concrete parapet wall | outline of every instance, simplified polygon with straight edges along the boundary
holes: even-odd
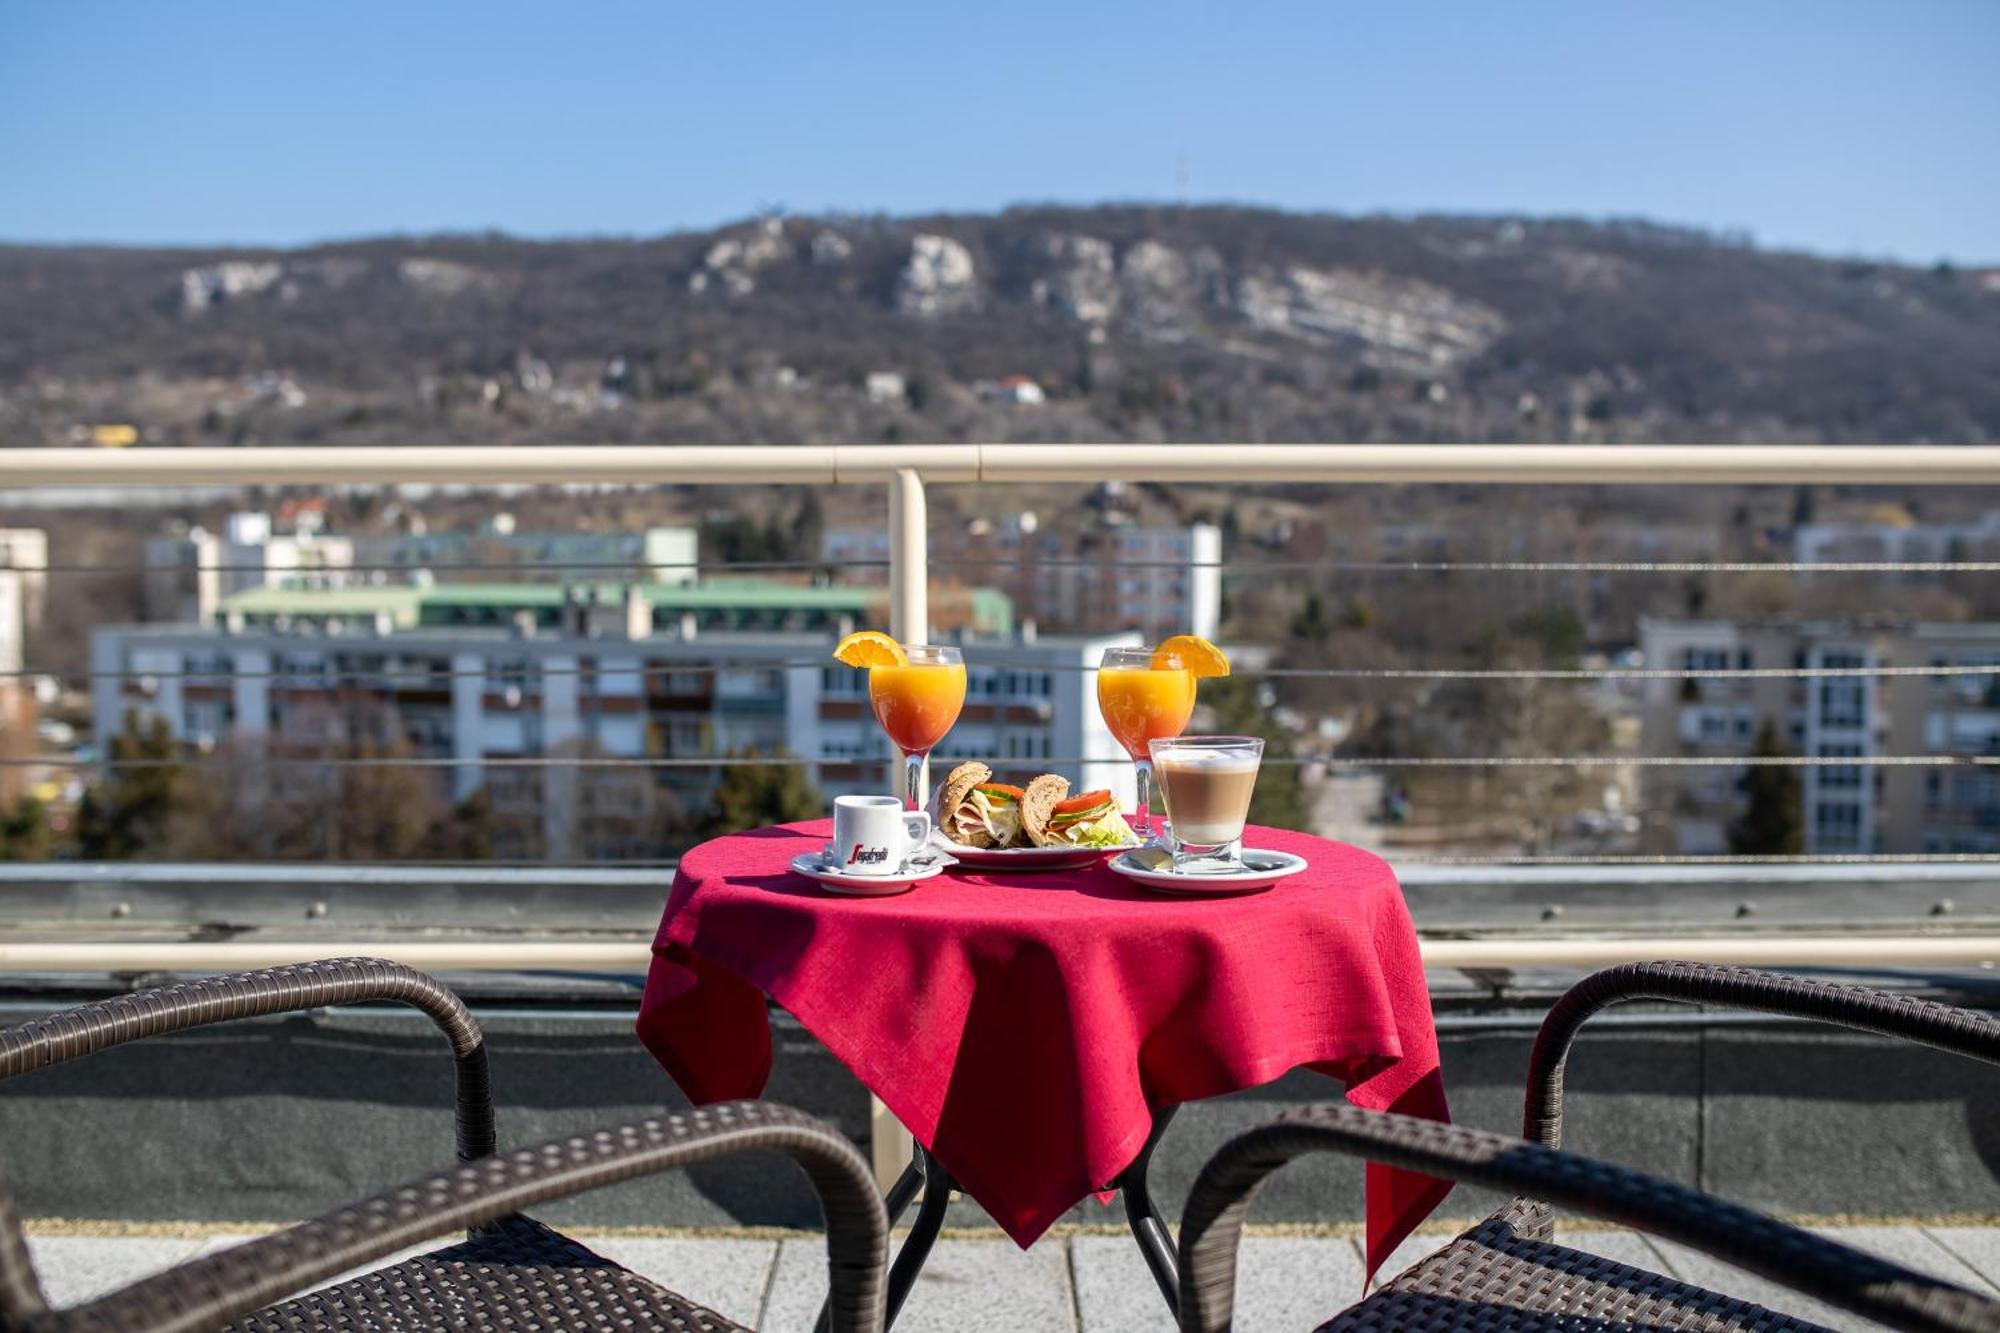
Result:
[[[451,1162],[450,1066],[442,1043],[423,1021],[398,1014],[354,1012],[255,1021],[147,1041],[0,1085],[0,1175],[27,1216],[261,1222],[293,1219]],[[1570,1063],[1570,1145],[1783,1214],[2000,1214],[2000,1071],[1863,1036],[1780,1023],[1639,1015],[1588,1029]],[[683,1105],[677,1090],[632,1038],[630,1011],[485,1012],[503,1144],[518,1145]],[[550,1218],[603,1226],[815,1226],[813,1201],[791,1167],[774,1159],[746,1159],[619,1187],[541,1211]],[[1441,1034],[1454,1113],[1464,1124],[1517,1133],[1533,1014],[1446,1023]],[[1297,1073],[1259,1090],[1184,1108],[1155,1159],[1155,1193],[1173,1215],[1200,1164],[1227,1136],[1296,1104],[1339,1095],[1331,1082]],[[776,1073],[767,1095],[828,1118],[865,1144],[867,1093],[812,1037],[780,1017]],[[1314,1161],[1287,1170],[1259,1197],[1260,1222],[1352,1222],[1360,1217],[1359,1170],[1348,1162]],[[1463,1191],[1446,1202],[1444,1214],[1471,1217],[1494,1202]],[[1116,1225],[1121,1212],[1086,1200],[1069,1221]],[[976,1206],[958,1205],[954,1225],[987,1225]]]

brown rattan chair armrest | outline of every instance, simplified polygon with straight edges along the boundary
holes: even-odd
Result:
[[[493,1152],[495,1133],[487,1059],[481,1030],[458,997],[434,977],[401,964],[373,958],[341,958],[203,978],[160,988],[138,991],[71,1008],[38,1020],[0,1030],[0,1080],[95,1053],[126,1042],[218,1022],[363,1002],[401,1002],[425,1012],[450,1041],[456,1065],[457,1148],[462,1161]]]
[[[1195,1182],[1181,1223],[1181,1326],[1185,1333],[1219,1333],[1232,1325],[1237,1247],[1252,1197],[1265,1176],[1298,1156],[1315,1151],[1341,1152],[1441,1178],[1455,1179],[1558,1205],[1662,1236],[1886,1325],[1903,1330],[1993,1333],[2000,1328],[2000,1303],[1919,1274],[1732,1203],[1649,1175],[1539,1144],[1425,1119],[1378,1113],[1339,1104],[1308,1108],[1235,1137],[1209,1160]]]
[[[186,1333],[209,1329],[309,1286],[438,1235],[499,1219],[535,1203],[752,1149],[792,1156],[808,1176],[825,1213],[834,1330],[877,1333],[883,1328],[888,1218],[868,1164],[840,1132],[801,1112],[770,1103],[737,1102],[621,1126],[488,1157],[403,1185],[268,1236],[188,1262],[71,1310],[48,1312],[34,1327]]]
[[[457,996],[431,975],[384,959],[342,958],[209,977],[108,998],[0,1031],[0,1080],[87,1056],[126,1042],[219,1022],[361,1002],[397,1002],[420,1009],[441,1029],[451,1045],[455,1069],[455,1136],[458,1159],[468,1161],[493,1153],[497,1136],[483,1032]],[[0,1327],[10,1311],[40,1309],[44,1298],[28,1263],[25,1243],[11,1199],[0,1189]]]
[[[1915,1042],[1948,1052],[2000,1064],[2000,1021],[1988,1014],[1873,989],[1751,969],[1681,961],[1659,961],[1613,967],[1584,978],[1558,999],[1542,1023],[1531,1056],[1522,1136],[1550,1146],[1560,1146],[1565,1065],[1575,1036],[1585,1021],[1609,1005],[1640,998],[1717,1005],[1813,1020]]]

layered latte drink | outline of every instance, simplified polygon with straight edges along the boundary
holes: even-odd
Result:
[[[1261,761],[1263,740],[1245,736],[1184,736],[1151,741],[1151,757],[1169,823],[1166,841],[1176,870],[1231,869],[1239,862],[1242,837]]]

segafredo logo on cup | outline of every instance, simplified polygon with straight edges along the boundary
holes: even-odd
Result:
[[[857,843],[853,848],[848,859],[849,864],[881,864],[888,860],[888,849],[884,847],[867,848]]]

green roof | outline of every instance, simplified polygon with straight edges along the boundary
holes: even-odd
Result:
[[[558,583],[495,582],[324,588],[258,587],[226,598],[222,610],[254,616],[370,616],[387,612],[400,628],[432,623],[435,613],[447,612],[447,621],[463,619],[465,613],[501,616],[525,609],[548,614],[561,609],[567,587]],[[566,591],[604,605],[619,605],[628,588],[635,588],[659,614],[795,612],[858,616],[882,606],[888,596],[886,588],[787,584],[765,579],[724,577],[693,585],[650,583],[574,583]],[[975,618],[990,632],[1009,632],[1012,621],[1012,600],[1002,589],[970,589]]]
[[[270,586],[252,588],[226,598],[222,604],[224,612],[258,616],[304,615],[369,616],[388,613],[399,627],[415,626],[427,590],[411,586],[384,585],[380,586],[339,588],[293,588]]]
[[[656,609],[695,610],[730,607],[753,609],[794,608],[826,610],[860,610],[875,602],[887,600],[887,589],[789,585],[749,579],[713,579],[698,585],[639,584],[640,589]]]
[[[496,582],[440,584],[414,588],[423,606],[561,607],[564,595],[564,585],[549,583]]]
[[[607,604],[619,604],[628,586],[636,588],[656,609],[695,610],[739,607],[753,609],[788,608],[841,610],[859,609],[886,597],[885,589],[803,586],[748,579],[713,579],[699,585],[584,583],[568,584],[569,593]],[[558,583],[440,583],[426,588],[382,589],[416,594],[423,606],[530,608],[561,607],[566,587]],[[321,598],[333,595],[325,591],[300,590],[296,595],[307,598]]]

